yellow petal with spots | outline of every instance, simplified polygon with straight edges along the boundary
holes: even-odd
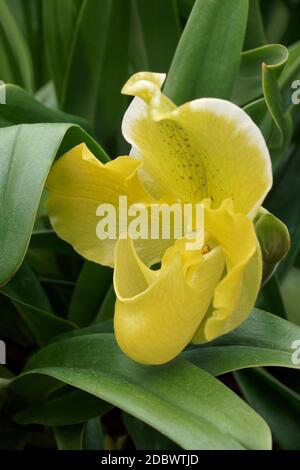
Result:
[[[136,202],[150,204],[153,200],[141,185],[137,172],[140,162],[131,157],[120,157],[106,164],[102,163],[95,158],[85,144],[81,144],[70,151],[59,160],[53,167],[47,180],[46,186],[50,193],[46,206],[48,210],[51,223],[58,235],[72,245],[76,251],[89,260],[110,266],[114,266],[114,255],[115,239],[100,240],[96,234],[96,227],[100,219],[96,214],[97,207],[101,204],[110,203],[117,209],[119,204],[119,195],[128,196],[128,206]],[[144,260],[149,263],[157,261],[171,242],[167,240],[137,240],[137,250],[141,253]],[[118,209],[116,213],[118,222]],[[118,235],[118,223],[116,229]]]
[[[174,200],[179,199],[184,202],[198,201],[209,196],[213,202],[213,207],[217,208],[225,198],[233,199],[235,211],[254,216],[270,188],[272,184],[271,164],[268,150],[260,130],[244,111],[229,101],[205,98],[196,100],[177,107],[160,92],[164,75],[149,73],[141,73],[133,76],[123,89],[123,93],[135,96],[124,117],[122,128],[124,136],[133,147],[132,153],[143,161],[143,173],[148,175],[148,188],[157,197],[167,196]]]
[[[144,265],[138,257],[130,239],[118,241],[116,247],[116,260],[114,276],[114,284],[117,297],[114,322],[115,332],[117,341],[122,350],[133,359],[143,364],[162,364],[176,357],[192,339],[197,328],[205,314],[211,301],[215,289],[220,279],[224,269],[224,256],[221,248],[216,248],[204,256],[199,252],[184,252],[182,241],[176,242],[174,246],[168,249],[163,258],[161,269],[157,271],[153,271]]]
[[[226,334],[240,325],[248,316],[254,306],[260,287],[262,275],[262,264],[261,253],[252,222],[242,214],[237,214],[232,211],[232,202],[227,200],[223,202],[218,210],[207,209],[205,213],[205,221],[206,227],[215,243],[222,247],[226,261],[226,274],[216,288],[212,304],[193,339],[195,343],[210,341],[221,335]]]

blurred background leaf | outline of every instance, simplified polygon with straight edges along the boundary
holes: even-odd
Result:
[[[33,91],[34,87],[33,66],[29,49],[22,32],[15,18],[9,9],[5,1],[6,0],[0,0],[0,61],[1,79],[6,82],[12,82],[24,86],[29,91]]]
[[[283,449],[295,450],[299,448],[300,436],[300,395],[295,392],[284,385],[264,369],[251,369],[243,371],[236,372],[235,377],[248,402],[264,417],[271,427],[274,439]]]
[[[64,83],[60,101],[65,111],[81,116],[87,119],[91,126],[93,132],[100,140],[104,146],[112,148],[116,154],[118,148],[113,140],[120,126],[121,120],[125,107],[126,99],[119,93],[128,75],[129,31],[129,21],[131,5],[130,0],[107,0],[99,2],[98,0],[84,0],[80,10],[71,48],[68,55],[68,63],[64,79]]]
[[[164,90],[166,94],[178,104],[197,98],[206,97],[230,98],[233,88],[236,75],[239,68],[247,21],[248,7],[248,0],[240,0],[233,10],[231,0],[212,0],[208,2],[204,0],[196,0],[181,38],[172,63]]]
[[[90,420],[83,424],[79,424],[70,426],[62,426],[54,428],[54,433],[57,444],[59,450],[99,450],[103,449],[103,435],[102,430],[99,419],[94,418]]]
[[[70,302],[68,318],[81,327],[89,325],[95,317],[109,287],[110,287],[112,280],[112,269],[92,263],[93,262],[86,261],[83,266],[79,276]]]
[[[132,14],[131,41],[131,59],[135,70],[150,70],[156,72],[168,72],[174,54],[181,35],[181,26],[176,0],[153,0],[150,2],[147,0],[132,0],[132,4],[133,10]]]

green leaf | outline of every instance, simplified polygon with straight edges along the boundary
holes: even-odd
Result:
[[[101,425],[99,418],[95,418],[90,420],[86,423],[84,434],[83,446],[84,450],[100,450],[104,449],[104,437]]]
[[[22,347],[29,347],[33,345],[34,341],[30,332],[26,324],[23,320],[19,313],[9,298],[3,295],[0,295],[0,307],[1,311],[0,332],[0,337],[6,340],[8,339],[15,344]]]
[[[48,426],[61,426],[77,424],[88,420],[94,417],[103,415],[112,408],[109,404],[92,395],[80,390],[75,390],[55,398],[51,398],[30,408],[18,413],[15,417],[16,422],[24,425],[33,423]]]
[[[181,29],[175,0],[153,0],[150,2],[147,0],[133,0],[136,8],[142,34],[142,39],[146,57],[145,64],[148,70],[160,72],[167,72],[171,63],[177,45],[180,38]],[[134,61],[137,58],[133,57]]]
[[[269,112],[264,98],[260,98],[250,103],[244,107],[245,112],[250,116],[260,129],[266,141],[268,140],[273,128],[273,123],[272,118]]]
[[[272,311],[273,314],[277,315],[282,318],[287,319],[285,308],[281,292],[281,288],[276,274],[274,274],[268,282],[264,286],[261,292],[263,300],[264,309],[268,311]]]
[[[109,268],[87,261],[86,261],[79,276],[72,296],[69,308],[69,319],[80,327],[86,326],[91,323],[95,316],[110,284],[112,279],[112,270]]]
[[[249,3],[249,10],[247,27],[244,48],[246,50],[255,48],[262,45],[266,44],[266,40],[264,28],[263,20],[260,9],[260,4],[259,0],[251,0]]]
[[[22,318],[29,328],[39,345],[45,344],[53,337],[61,333],[74,329],[75,325],[53,314],[51,307],[44,291],[37,278],[25,263],[22,267],[10,282],[3,287],[0,292],[12,301]]]
[[[78,425],[64,426],[54,427],[54,434],[58,449],[59,450],[83,450],[84,434],[85,428],[85,424],[76,424]]]
[[[300,293],[299,289],[300,281],[300,268],[292,267],[288,272],[282,282],[281,287],[282,294],[284,303],[289,321],[290,321],[300,326],[300,311],[299,307],[300,303]]]
[[[113,321],[111,320],[107,320],[102,322],[100,322],[84,328],[77,329],[60,334],[58,336],[51,339],[51,342],[58,342],[65,339],[70,338],[81,336],[86,336],[102,333],[100,334],[107,333],[113,333],[114,330],[113,325]]]
[[[235,86],[232,97],[232,100],[239,105],[244,105],[262,96],[263,92],[262,87],[262,68],[263,64],[267,64],[268,68],[273,71],[278,78],[288,60],[288,50],[284,46],[277,44],[269,44],[271,45],[266,45],[242,52],[241,57],[241,62],[239,72],[236,79]]]
[[[197,0],[194,6],[179,43],[170,69],[164,91],[172,99],[178,104],[200,97],[215,97],[229,99],[232,93],[236,76],[239,68],[246,27],[248,10],[248,0],[241,0],[233,5],[232,0],[209,0]]]
[[[3,295],[10,299],[36,340],[40,345],[47,343],[52,337],[64,332],[74,329],[76,327],[72,323],[56,316],[52,312],[52,308],[46,294],[39,281],[28,265],[24,263],[17,273],[8,284],[5,285],[0,291]]]
[[[18,24],[20,28],[24,35],[26,34],[26,21],[24,13],[24,9],[22,4],[22,0],[9,0],[7,3],[9,8]],[[32,3],[32,0],[28,0],[30,1],[26,3]]]
[[[59,106],[58,103],[56,91],[54,87],[53,81],[49,81],[36,91],[35,95],[34,95],[37,100],[44,105],[51,109],[57,110]]]
[[[5,0],[0,0],[0,57],[1,79],[7,82],[12,81],[23,86],[30,91],[32,91],[34,87],[33,82],[33,69],[30,54],[26,43],[22,33],[15,19],[7,5]]]
[[[270,449],[270,433],[263,420],[236,395],[216,379],[186,361],[180,360],[162,366],[150,367],[139,365],[128,358],[118,349],[113,334],[96,334],[69,339],[49,345],[38,353],[29,361],[25,373],[13,381],[10,386],[14,393],[25,394],[30,390],[32,380],[36,380],[36,374],[44,374],[92,394],[128,412],[164,434],[177,444],[187,449]]]
[[[225,373],[244,368],[263,366],[279,366],[300,369],[300,364],[294,364],[292,360],[292,356],[294,352],[293,346],[293,342],[300,339],[300,328],[297,326],[279,317],[266,312],[255,309],[251,315],[239,328],[228,334],[212,342],[202,346],[185,351],[182,355],[185,359],[217,376]]]
[[[169,450],[178,449],[178,446],[171,441],[166,437],[151,427],[147,425],[141,421],[126,413],[123,413],[123,419],[126,427],[135,445],[138,450]]]
[[[299,199],[300,171],[300,153],[296,143],[295,148],[279,166],[275,174],[273,187],[265,202],[266,208],[287,225],[291,239],[291,248],[285,259],[281,263],[277,271],[280,279],[284,276],[292,265],[300,249],[300,224]]]
[[[264,99],[254,101],[245,106],[245,110],[259,126],[264,136],[271,151],[271,157],[274,168],[276,168],[281,158],[288,147],[293,133],[293,124],[290,112],[290,107],[285,110],[277,77],[286,61],[288,56],[287,49],[277,45],[267,46],[258,49],[244,54],[250,54],[250,59],[253,54],[254,64],[256,60],[264,50],[274,56],[271,64],[262,63],[262,88]],[[246,83],[240,82],[236,92],[235,99],[242,102],[248,96],[252,99],[259,93],[260,87],[260,78],[255,78],[257,79],[246,76]],[[253,88],[253,92],[251,96],[251,88]]]
[[[19,26],[26,40],[30,52],[32,64],[34,71],[34,81],[38,89],[48,79],[47,74],[47,69],[45,47],[45,41],[42,39],[43,37],[42,5],[42,0],[6,0],[7,4]]]
[[[271,277],[275,272],[279,264],[285,257],[289,251],[291,244],[289,232],[285,224],[279,219],[264,208],[261,207],[256,216],[254,221],[255,231],[261,250],[263,265],[262,285],[264,285]]]
[[[283,140],[282,148],[278,152],[280,157],[287,146],[292,130],[292,125],[289,113],[298,110],[297,106],[292,104],[291,95],[293,91],[291,87],[292,83],[298,76],[300,68],[299,51],[300,53],[300,43],[298,42],[291,46],[286,50],[283,46],[275,45],[270,45],[260,49],[266,52],[273,50],[272,57],[266,57],[264,61],[275,73],[278,78],[278,85],[275,80],[275,77],[268,73],[264,75],[264,81],[271,79],[270,85],[266,81],[265,88],[268,97],[268,89],[273,86],[273,96],[269,96],[268,104],[270,111],[269,113],[265,100],[250,103],[245,109],[260,127],[269,143],[274,147],[274,142],[270,140],[274,131],[272,123],[273,122],[272,115],[276,120],[278,129],[276,135],[275,146]],[[249,96],[249,90],[241,85],[240,89],[246,97]],[[282,107],[279,89],[283,98],[283,109]],[[249,51],[243,54],[253,54],[255,51]],[[250,76],[249,81],[251,81],[252,72],[249,70]],[[272,154],[278,158],[278,157],[273,149]],[[246,74],[244,79],[247,81]],[[283,111],[286,107],[287,111]],[[259,79],[257,73],[257,80]]]
[[[64,332],[75,329],[75,325],[70,322],[36,306],[28,304],[20,299],[18,289],[14,290],[8,283],[5,287],[1,289],[1,293],[3,294],[11,300],[19,313],[31,332],[37,343],[41,346],[47,343],[52,338]]]
[[[54,433],[57,444],[59,450],[99,450],[103,449],[103,434],[101,426],[99,419],[92,419],[87,422],[88,423],[69,426],[54,427]]]
[[[107,293],[102,303],[97,315],[95,319],[95,323],[100,323],[106,322],[111,319],[113,319],[115,306],[116,298],[116,297],[113,284],[112,284],[107,292]]]
[[[78,256],[77,254],[69,244],[57,236],[53,229],[46,229],[42,230],[34,230],[31,237],[30,242],[30,249],[35,250],[42,250],[49,251],[60,254],[72,255],[73,256]]]
[[[53,312],[48,298],[38,279],[27,263],[25,262],[16,274],[9,283],[2,287],[1,292],[10,298],[13,298],[29,305],[32,305],[38,308],[43,309],[49,312]]]
[[[119,130],[125,104],[128,100],[120,94],[121,89],[128,77],[129,16],[130,12],[130,0],[107,0],[99,2],[98,0],[85,0],[82,4],[74,37],[72,47],[69,53],[69,62],[65,79],[62,100],[62,106],[66,111],[86,118],[90,124],[94,132],[106,145],[113,142],[115,128]]]
[[[273,70],[265,64],[263,64],[263,72],[262,76],[263,92],[267,107],[272,117],[276,127],[278,131],[272,138],[270,145],[273,147],[280,147],[284,142],[285,136],[291,137],[291,121],[288,115],[284,111],[278,82]],[[285,146],[289,143],[287,142]]]
[[[289,55],[286,65],[280,76],[279,81],[279,85],[282,90],[286,89],[290,96],[291,90],[291,85],[294,79],[297,79],[300,69],[300,41],[297,41],[296,43],[288,47],[288,51]]]
[[[1,251],[0,256],[0,285],[4,284],[13,276],[20,266],[27,250],[44,184],[51,166],[56,156],[62,154],[74,146],[82,142],[86,142],[92,152],[103,161],[107,160],[105,153],[85,132],[78,127],[67,124],[35,124],[31,125],[23,125],[0,129],[0,164],[1,168],[0,181],[0,217],[1,221],[0,234]]]
[[[271,428],[274,439],[283,449],[294,450],[299,450],[300,434],[300,395],[296,393],[284,385],[264,369],[253,369],[235,373],[235,377],[245,397],[249,403],[260,415],[264,417],[269,424]]]
[[[50,2],[47,0],[43,0],[42,6],[43,12],[43,23],[47,54],[51,76],[54,81],[59,102],[62,93],[62,89],[65,76],[71,47],[76,28],[76,22],[79,14],[77,2],[73,0],[51,0]]]
[[[5,85],[6,101],[5,105],[0,105],[0,127],[6,127],[18,124],[51,123],[74,123],[86,128],[86,122],[78,117],[69,115],[60,111],[54,110],[47,107],[38,101],[29,93],[17,86],[13,85]]]
[[[3,365],[0,365],[0,378],[9,379],[13,378],[14,376],[14,375],[8,368]]]
[[[182,16],[185,19],[187,19],[190,14],[195,2],[195,0],[177,0],[179,12],[181,17]]]
[[[288,6],[284,0],[272,0],[272,2],[261,1],[261,6],[264,11],[265,9],[266,23],[266,35],[269,42],[281,42],[283,36],[285,32],[288,27],[290,19],[290,12]]]
[[[300,5],[298,0],[285,0],[286,4],[287,7],[288,5],[289,12],[289,16],[288,27],[286,28],[285,33],[281,41],[283,43],[288,44],[292,44],[299,39],[299,34],[298,21],[300,13]]]
[[[35,249],[33,249],[29,246],[25,259],[36,273],[39,277],[40,281],[44,276],[44,278],[63,279],[63,274],[60,268],[57,257],[55,253],[50,251]]]

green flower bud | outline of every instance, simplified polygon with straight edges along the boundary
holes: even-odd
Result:
[[[262,253],[263,263],[263,283],[265,283],[272,275],[275,271],[279,263],[287,254],[290,248],[290,238],[288,230],[285,224],[265,209],[261,208],[254,222],[256,234],[259,241]]]

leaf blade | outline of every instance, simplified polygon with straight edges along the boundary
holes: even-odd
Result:
[[[186,361],[177,361],[161,367],[146,367],[135,363],[125,356],[116,345],[113,335],[107,334],[99,334],[69,339],[46,347],[31,360],[24,375],[15,380],[11,385],[19,393],[27,389],[31,374],[45,374],[93,394],[128,412],[161,432],[182,447],[189,449],[225,449],[270,448],[270,434],[263,421],[236,396],[220,382]],[[254,425],[257,431],[254,436],[250,431]],[[232,416],[231,409],[240,410]]]
[[[178,104],[200,97],[215,97],[229,99],[233,89],[235,78],[239,68],[241,54],[246,28],[248,9],[248,0],[241,0],[233,7],[231,0],[224,0],[220,2],[216,0],[207,1],[203,0],[197,0],[194,6],[184,31],[182,35],[170,68],[166,84],[164,90],[166,94]]]

